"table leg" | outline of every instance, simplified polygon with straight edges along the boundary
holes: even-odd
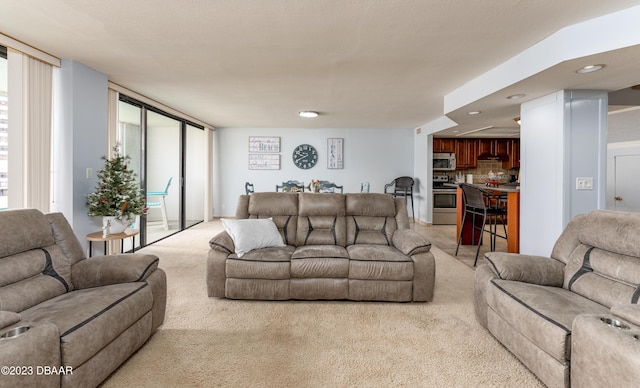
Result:
[[[92,256],[92,241],[89,241],[89,258],[93,257]]]

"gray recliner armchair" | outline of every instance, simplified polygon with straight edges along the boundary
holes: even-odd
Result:
[[[0,386],[23,387],[96,387],[148,340],[154,331],[163,323],[166,304],[166,275],[158,266],[158,257],[145,254],[124,254],[86,258],[82,247],[62,213],[45,214],[32,209],[0,211],[0,366],[21,366],[20,373],[0,375]],[[47,367],[52,374],[37,368]]]

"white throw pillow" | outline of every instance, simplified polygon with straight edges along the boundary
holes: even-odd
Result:
[[[266,219],[221,219],[224,228],[233,240],[235,247],[235,252],[238,257],[242,257],[245,253],[255,249],[270,247],[280,247],[285,245],[279,232],[275,224],[271,218]]]

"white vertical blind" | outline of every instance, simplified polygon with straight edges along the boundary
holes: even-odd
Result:
[[[27,108],[23,110],[24,118],[24,128],[25,148],[23,156],[25,171],[24,187],[25,199],[25,207],[38,209],[45,213],[49,212],[50,204],[51,160],[52,96],[52,66],[31,57],[29,57],[23,62],[25,79],[23,85],[23,94]]]
[[[52,66],[37,59],[10,49],[8,54],[9,68],[9,88],[8,92],[11,103],[9,114],[9,208],[36,208],[46,213],[50,211],[51,153],[52,105]]]

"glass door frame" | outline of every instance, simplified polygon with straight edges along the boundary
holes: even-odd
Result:
[[[187,177],[186,165],[187,127],[190,126],[205,131],[205,127],[191,121],[169,113],[153,106],[119,92],[118,101],[140,108],[140,120],[141,132],[140,140],[141,144],[140,157],[140,174],[139,178],[141,190],[147,193],[148,163],[147,147],[148,141],[148,112],[150,111],[180,122],[179,164],[179,175],[178,179],[173,179],[172,184],[178,186],[179,215],[177,231],[152,242],[156,242],[204,221],[204,211],[202,219],[187,226],[186,217],[186,210],[185,191],[186,193],[185,177]],[[140,217],[140,236],[137,240],[140,245],[137,249],[147,245],[147,221],[145,217]],[[120,141],[118,134],[118,142]]]

